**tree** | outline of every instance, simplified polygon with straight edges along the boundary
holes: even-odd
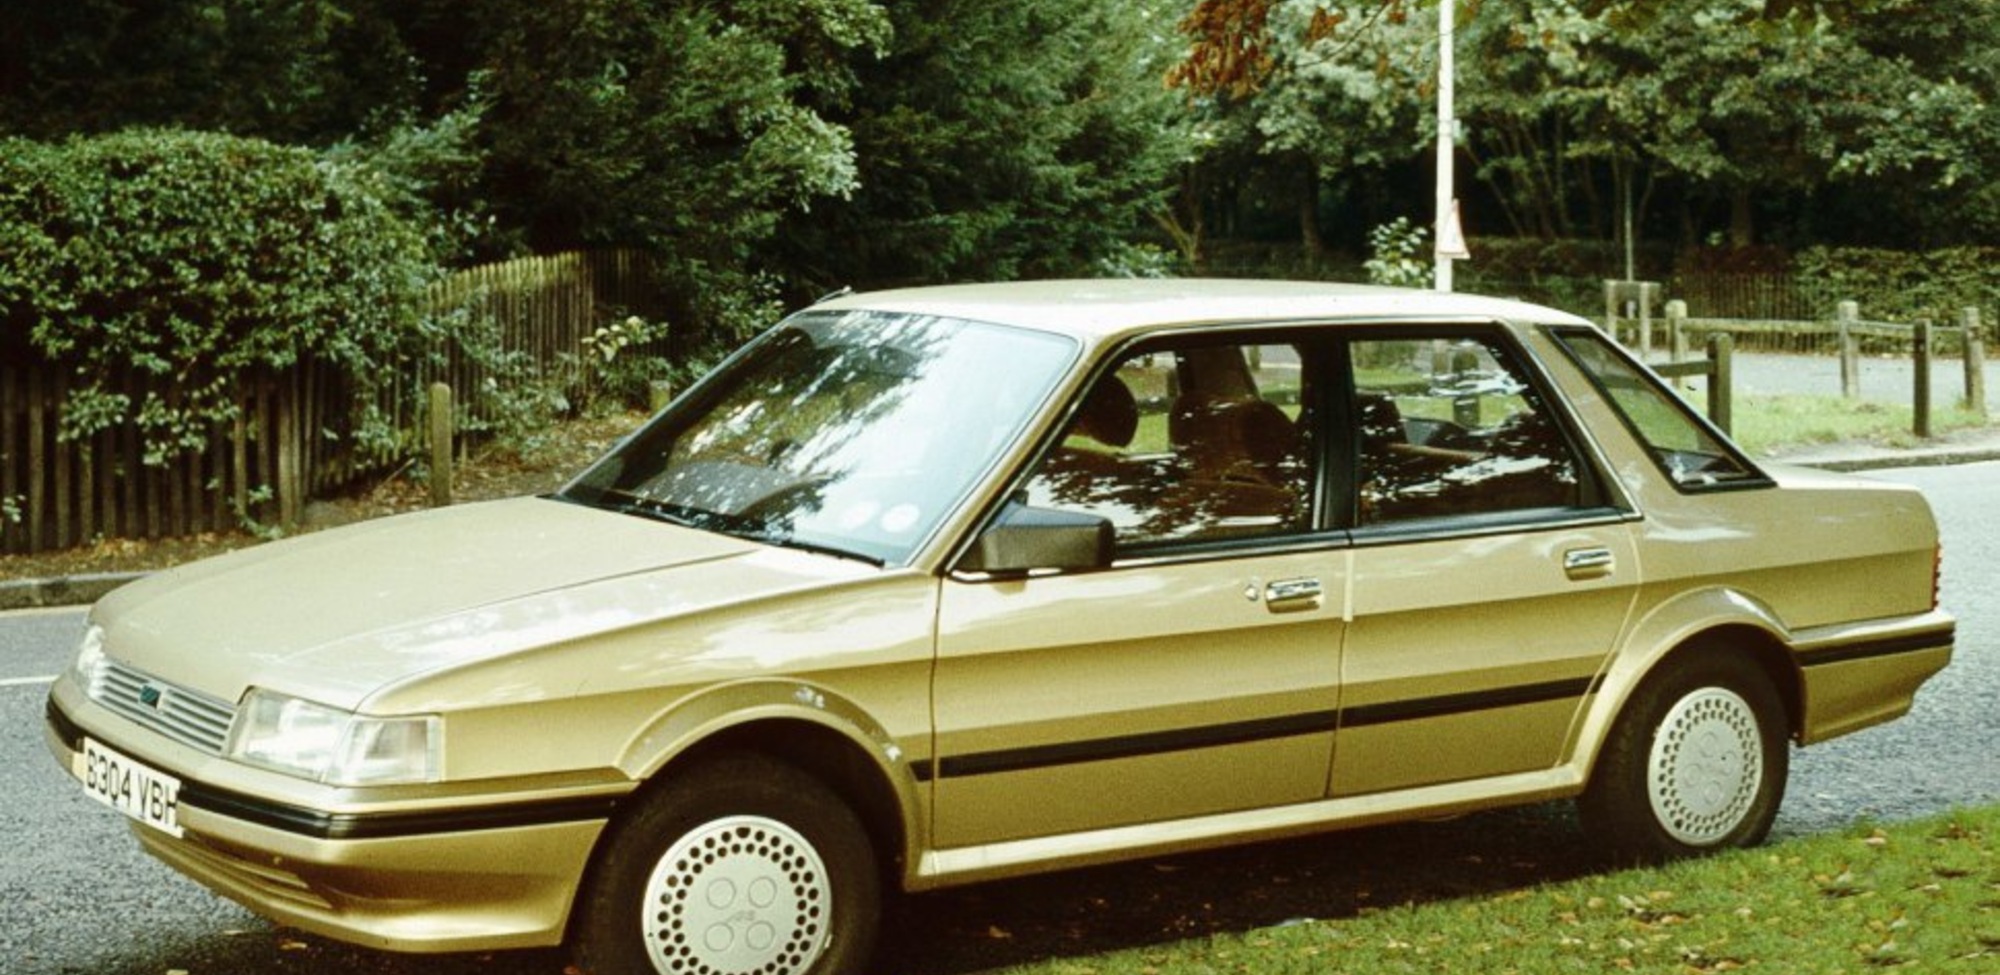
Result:
[[[783,260],[795,277],[826,287],[1077,274],[1124,243],[1159,205],[1166,176],[1187,145],[1178,100],[1159,85],[1170,53],[1163,0],[1078,3],[1073,0],[897,0],[888,4],[896,41],[884,57],[856,62],[851,106],[840,114],[853,131],[858,184],[852,196],[792,214],[780,239]]]
[[[397,0],[4,0],[0,41],[0,131],[42,139],[140,126],[171,126],[233,133],[297,144],[325,144],[364,129],[381,117],[399,118],[409,106],[420,82],[390,14]]]
[[[1602,205],[1580,226],[1571,207],[1594,199],[1595,181],[1578,164],[1607,168],[1618,200],[1630,202],[1637,184],[1673,178],[1687,201],[1720,203],[1727,211],[1727,239],[1739,248],[1755,243],[1759,200],[1785,200],[1796,213],[1800,202],[1843,180],[1867,178],[1886,188],[1911,181],[1953,181],[1977,170],[1994,128],[1974,86],[1958,79],[1961,63],[1946,59],[1942,71],[1880,42],[1890,27],[1909,31],[1912,18],[1947,16],[1842,5],[1846,16],[1745,30],[1767,6],[1752,0],[1704,0],[1636,19],[1618,7],[1592,18],[1589,7],[1527,0],[1488,0],[1470,32],[1472,78],[1464,104],[1482,157],[1479,174],[1502,188],[1518,229],[1544,236],[1564,236],[1610,224]],[[1681,231],[1685,243],[1701,236],[1691,214]],[[1960,28],[1994,16],[1948,15]],[[1912,118],[1930,123],[1913,131]]]
[[[652,249],[684,323],[712,321],[755,289],[753,254],[771,239],[784,215],[849,195],[858,187],[853,136],[819,107],[843,99],[851,86],[849,52],[879,52],[891,37],[883,10],[865,0],[762,0],[722,6],[691,0],[491,0],[482,15],[481,67],[469,80],[470,97],[484,103],[485,189],[503,225],[518,228],[529,246],[542,250],[625,243]]]

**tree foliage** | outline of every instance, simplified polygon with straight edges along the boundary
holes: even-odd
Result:
[[[679,302],[675,341],[718,323],[725,334],[765,316],[775,295],[797,299],[820,287],[1088,272],[1150,231],[1193,258],[1209,233],[1273,233],[1284,222],[1317,242],[1321,222],[1359,248],[1366,227],[1427,212],[1436,0],[741,0],[1,0],[9,30],[0,36],[0,132],[54,143],[74,134],[166,125],[314,148],[341,165],[366,165],[398,208],[429,204],[429,221],[462,258],[610,243],[648,247]],[[2000,4],[1872,0],[1457,0],[1459,67],[1468,224],[1549,240],[1613,237],[1629,200],[1641,237],[1947,245],[2000,236]]]
[[[888,54],[856,65],[851,105],[843,114],[854,134],[859,185],[851,198],[792,215],[783,238],[784,259],[799,277],[825,287],[1081,273],[1132,235],[1160,198],[1168,171],[1187,144],[1178,102],[1158,81],[1169,64],[1167,1],[1080,4],[1073,1],[897,0],[888,4],[896,39]]]
[[[409,106],[422,79],[390,13],[396,0],[4,0],[0,46],[0,131],[45,139],[138,126],[168,126],[235,133],[291,143],[325,143],[353,134]]]
[[[1707,239],[1718,209],[1732,243],[1748,245],[1773,218],[1781,240],[1852,239],[1861,232],[1918,244],[1989,236],[2000,219],[1989,161],[2000,133],[1994,50],[2000,49],[2000,9],[1992,4],[1930,4],[1898,0],[1467,0],[1457,10],[1460,112],[1475,175],[1493,190],[1484,202],[1512,232],[1551,239],[1616,234],[1628,205],[1642,226],[1662,202],[1674,208],[1673,233],[1686,243]],[[1397,158],[1394,144],[1379,138],[1356,145],[1356,134],[1424,131],[1423,117],[1370,129],[1384,112],[1411,114],[1405,101],[1433,96],[1424,73],[1435,70],[1434,44],[1419,13],[1435,1],[1198,0],[1180,26],[1187,49],[1169,80],[1191,92],[1197,105],[1230,104],[1261,119],[1254,131],[1266,153],[1288,142],[1320,152],[1319,172],[1384,159],[1420,167],[1417,138]],[[1335,51],[1351,72],[1336,85],[1320,50]],[[1834,200],[1862,217],[1842,226],[1826,219]],[[1378,92],[1362,82],[1371,46]]]

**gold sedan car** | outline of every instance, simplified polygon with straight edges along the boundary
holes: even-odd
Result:
[[[867,966],[883,896],[1084,864],[1565,797],[1579,801],[1584,829],[1620,859],[1660,859],[1758,843],[1781,804],[1789,750],[1897,717],[1952,654],[1954,621],[1936,606],[1938,535],[1925,500],[1910,488],[1753,463],[1589,322],[1541,307],[1465,296],[1311,284],[1169,281],[964,286],[841,297],[791,315],[554,495],[456,507],[297,538],[152,576],[99,603],[75,664],[51,691],[47,743],[88,793],[125,815],[148,852],[281,923],[388,950],[445,951],[570,943],[590,973],[855,973]]]

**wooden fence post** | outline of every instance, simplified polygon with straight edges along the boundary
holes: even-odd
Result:
[[[1709,419],[1726,435],[1732,435],[1733,385],[1733,337],[1725,332],[1712,335],[1708,344],[1710,367],[1708,382]]]
[[[1619,332],[1618,325],[1620,317],[1619,282],[1614,280],[1606,279],[1604,283],[1605,311],[1605,329],[1614,342],[1619,341]]]
[[[1928,319],[1919,319],[1914,327],[1913,356],[1915,368],[1913,414],[1913,432],[1917,437],[1928,439],[1932,434],[1931,412],[1932,390],[1931,374],[1932,366],[1932,341],[1933,323]]]
[[[1687,305],[1685,301],[1680,299],[1666,301],[1665,309],[1670,347],[1670,362],[1681,362],[1686,360],[1689,352],[1688,339],[1686,333]]]
[[[1653,282],[1641,282],[1638,287],[1640,353],[1642,360],[1649,359],[1652,345],[1652,305],[1657,296],[1658,284]]]
[[[1841,392],[1845,399],[1859,398],[1859,361],[1858,340],[1853,331],[1853,326],[1859,319],[1859,307],[1856,301],[1840,301],[1837,307],[1837,324],[1840,364]]]
[[[429,470],[430,502],[435,508],[452,504],[454,418],[452,388],[445,382],[435,382],[428,389],[430,472]]]
[[[1986,413],[1986,395],[1984,365],[1984,343],[1980,310],[1976,305],[1962,309],[1961,320],[1964,337],[1964,365],[1966,381],[1966,408],[1976,416],[1984,417]]]

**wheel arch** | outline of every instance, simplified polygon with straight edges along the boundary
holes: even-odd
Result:
[[[678,703],[633,737],[619,764],[639,785],[615,807],[610,821],[593,845],[579,889],[587,889],[621,820],[651,796],[672,788],[678,775],[724,754],[753,753],[780,761],[822,782],[853,810],[870,836],[884,883],[900,888],[917,839],[920,810],[914,773],[889,734],[850,701],[818,685],[794,680],[723,685]],[[569,924],[574,927],[577,913],[573,904]]]
[[[1694,655],[1740,653],[1748,656],[1771,683],[1784,709],[1787,735],[1795,741],[1801,733],[1805,711],[1804,676],[1789,646],[1786,627],[1764,603],[1735,590],[1715,589],[1691,593],[1660,606],[1636,624],[1624,642],[1625,649],[1608,666],[1595,704],[1585,719],[1576,764],[1587,779],[1599,760],[1600,751],[1613,725],[1644,681],[1668,665]]]

